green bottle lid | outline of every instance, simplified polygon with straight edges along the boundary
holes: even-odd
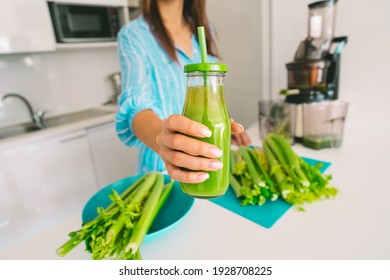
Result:
[[[188,64],[184,66],[184,71],[185,73],[194,72],[221,72],[226,73],[227,71],[227,66],[226,64],[212,63],[197,63],[193,64]]]

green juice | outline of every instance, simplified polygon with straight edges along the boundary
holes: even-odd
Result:
[[[187,87],[186,97],[182,115],[201,123],[208,127],[212,133],[211,137],[207,138],[199,138],[199,140],[212,144],[216,146],[223,151],[222,157],[218,159],[223,163],[222,169],[215,171],[208,171],[209,177],[205,182],[193,184],[185,183],[180,183],[183,192],[197,198],[211,198],[223,195],[226,191],[229,185],[229,173],[231,136],[230,119],[226,106],[224,95],[224,85],[212,84],[208,86],[199,86]]]

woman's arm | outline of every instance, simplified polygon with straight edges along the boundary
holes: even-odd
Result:
[[[122,91],[118,102],[119,106],[116,117],[116,128],[118,136],[125,145],[132,146],[138,146],[144,141],[139,141],[145,139],[147,145],[155,150],[157,146],[150,139],[155,139],[156,135],[151,138],[142,136],[145,134],[143,127],[146,129],[154,128],[150,131],[154,131],[160,127],[162,120],[156,116],[162,116],[159,105],[151,93],[152,91],[150,72],[150,62],[148,59],[148,54],[137,37],[138,33],[128,26],[124,26],[118,35],[118,49],[122,80]],[[140,118],[141,122],[137,130],[138,136],[133,129],[134,120],[138,114],[144,111],[149,114],[143,123],[144,118]],[[150,117],[150,113],[154,114]]]
[[[141,111],[134,117],[132,126],[135,136],[145,144],[157,153],[158,153],[159,149],[158,145],[156,141],[157,136],[161,133],[162,129],[162,125],[163,121],[156,115],[154,111],[150,110]]]

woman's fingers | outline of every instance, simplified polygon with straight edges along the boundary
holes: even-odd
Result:
[[[221,169],[223,165],[219,160],[215,159],[211,159],[202,157],[192,156],[187,154],[180,151],[174,150],[167,148],[162,148],[159,153],[162,158],[163,158],[171,164],[177,167],[186,168],[184,169],[200,171],[198,170],[207,171],[215,171]]]
[[[195,137],[206,138],[210,137],[212,133],[208,128],[208,127],[202,124],[195,121],[189,119],[181,115],[174,114],[164,120],[163,124],[164,128],[168,129],[171,132],[177,132],[191,136]]]
[[[251,144],[251,141],[247,133],[245,132],[238,134],[232,134],[232,143],[238,146],[247,146]]]
[[[240,124],[236,122],[232,119],[230,119],[231,123],[231,130],[232,134],[239,134],[244,132],[244,127]]]
[[[246,146],[251,144],[251,142],[250,138],[246,132],[244,131],[244,127],[238,123],[231,119],[231,123],[232,139],[233,144],[235,144],[239,146]]]
[[[189,155],[206,157],[207,158],[218,158],[222,156],[222,151],[217,147],[211,144],[193,138],[191,137],[205,138],[210,137],[212,132],[204,125],[180,115],[172,115],[163,122],[163,132],[157,137],[156,141],[160,147],[167,147],[173,150],[182,151]]]
[[[157,141],[160,146],[164,146],[169,148],[173,150],[182,151],[190,155],[196,156],[200,156],[210,158],[218,158],[222,156],[222,151],[217,147],[208,143],[187,136],[182,134],[172,133],[166,133],[160,135],[157,139]]]
[[[172,180],[185,183],[200,183],[208,179],[209,178],[209,174],[205,172],[198,171],[192,172],[184,171],[177,167],[166,161],[165,162],[166,168],[168,173]]]
[[[242,146],[242,144],[240,140],[241,140],[240,137],[237,137],[237,134],[232,134],[231,138],[232,144],[239,146]]]

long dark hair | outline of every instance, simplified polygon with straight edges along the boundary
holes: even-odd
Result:
[[[141,6],[142,12],[145,19],[149,25],[154,36],[172,60],[178,63],[175,46],[173,41],[163,23],[157,3],[157,0],[141,0]],[[204,26],[206,38],[208,54],[219,57],[214,38],[211,33],[209,22],[206,15],[205,0],[184,0],[183,17],[190,26],[192,32],[198,39],[197,28],[199,26]]]

